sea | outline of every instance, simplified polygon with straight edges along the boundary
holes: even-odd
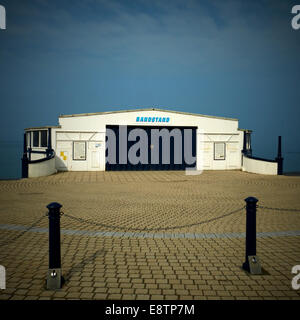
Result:
[[[0,180],[21,179],[21,161],[23,150],[23,141],[0,141]],[[283,153],[284,161],[283,167],[285,174],[293,174],[300,175],[300,152],[293,153]],[[262,155],[254,155],[256,156],[263,157]],[[270,157],[266,157],[270,159]]]

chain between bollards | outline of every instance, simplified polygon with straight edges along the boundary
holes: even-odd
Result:
[[[60,210],[62,205],[56,202],[53,202],[47,205],[48,211],[49,211],[47,215],[49,219],[49,266],[46,283],[47,289],[52,290],[61,289],[65,279],[62,277],[61,262],[61,254],[60,231],[60,218],[63,214]],[[258,199],[251,197],[245,198],[246,206],[246,244],[245,261],[243,264],[243,269],[253,274],[261,274],[262,272],[259,259],[256,254],[256,212]]]
[[[49,219],[49,267],[47,276],[46,285],[47,289],[51,290],[60,289],[65,279],[62,277],[61,264],[61,254],[60,231],[60,218],[62,214],[60,211],[62,205],[56,202],[51,202],[47,207],[49,211],[47,215]]]

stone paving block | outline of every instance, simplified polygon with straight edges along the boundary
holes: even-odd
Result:
[[[107,297],[108,300],[121,300],[122,296],[122,294],[109,294]]]
[[[93,298],[97,300],[106,300],[108,295],[104,293],[95,293],[94,297]]]
[[[210,296],[216,296],[216,292],[213,290],[203,290],[203,293],[204,295],[209,297]]]
[[[179,296],[177,295],[165,295],[165,300],[178,300],[179,298]]]
[[[109,287],[107,291],[107,293],[120,293],[121,292],[121,288],[123,287],[118,286],[120,287]]]
[[[93,286],[89,286],[91,287],[82,287],[80,290],[81,293],[90,293],[94,291],[94,290]]]
[[[71,293],[67,293],[67,295],[65,297],[69,299],[79,299],[81,294],[80,292],[69,292]]]
[[[53,297],[58,298],[62,298],[66,296],[67,294],[67,292],[65,291],[55,291],[53,295]]]
[[[134,288],[121,288],[122,293],[125,294],[134,294],[135,290]]]
[[[85,299],[92,300],[94,296],[94,294],[92,293],[83,293],[80,295],[80,299]]]
[[[150,299],[150,295],[144,294],[137,294],[136,297],[137,300],[149,300]]]
[[[135,300],[136,299],[136,295],[134,294],[123,294],[122,299],[123,300]]]
[[[24,300],[25,296],[18,295],[14,295],[10,297],[9,300]]]
[[[140,295],[138,294],[144,295],[148,293],[150,291],[147,289],[136,289],[135,292],[136,295]]]
[[[157,284],[155,284],[156,280],[152,278],[150,279],[143,279],[143,282],[147,285],[152,285],[157,287]]]
[[[146,285],[145,285],[147,289],[157,289],[158,287],[158,285],[153,283],[146,283]]]
[[[192,300],[195,298],[193,296],[189,295],[180,295],[179,298],[179,300],[183,301],[184,300]]]

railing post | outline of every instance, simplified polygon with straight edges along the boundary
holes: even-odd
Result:
[[[26,133],[24,133],[23,150],[23,156],[21,160],[22,160],[22,178],[28,178],[28,163],[27,150],[27,146]]]
[[[283,159],[281,149],[281,136],[278,136],[278,148],[277,157],[274,159],[276,160],[278,164],[277,173],[278,175],[282,175],[283,173]]]
[[[256,205],[259,200],[254,197],[249,197],[245,199],[246,203],[246,246],[245,261],[243,265],[243,269],[253,274],[261,274],[261,268],[259,260],[256,254]]]
[[[28,162],[27,153],[23,153],[23,156],[21,160],[22,162],[22,178],[28,178]]]
[[[48,128],[48,137],[47,146],[46,153],[47,157],[49,156],[52,150],[51,135],[51,128]]]
[[[60,289],[62,286],[64,280],[62,276],[61,269],[61,259],[60,236],[60,218],[61,214],[60,209],[62,205],[56,202],[51,202],[47,207],[49,211],[48,213],[49,221],[49,267],[47,277],[47,284],[46,282],[47,289],[51,290]]]

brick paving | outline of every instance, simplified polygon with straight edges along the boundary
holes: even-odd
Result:
[[[206,171],[198,176],[186,176],[183,172],[66,172],[47,177],[0,182],[0,264],[6,267],[7,276],[6,289],[0,291],[0,299],[151,299],[178,300],[191,299],[201,300],[220,299],[300,299],[300,290],[292,290],[292,266],[300,264],[300,212],[258,209],[257,218],[257,252],[264,270],[264,275],[249,275],[241,269],[245,252],[245,218],[244,199],[249,196],[257,196],[259,205],[268,207],[300,209],[300,176],[265,176],[236,171]],[[48,265],[48,220],[46,216],[28,232],[23,232],[47,212],[46,205],[53,201],[60,202],[66,215],[61,218],[62,237],[62,269],[66,282],[61,290],[49,291],[44,288]],[[94,221],[97,225],[85,223],[69,218],[67,215]],[[219,219],[215,219],[240,208],[241,210]]]

